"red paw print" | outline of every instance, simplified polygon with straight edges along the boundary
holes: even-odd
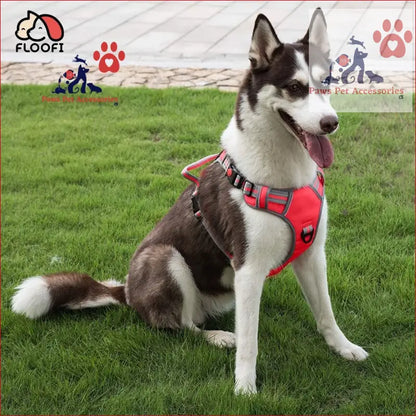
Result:
[[[387,58],[394,56],[400,58],[404,56],[406,52],[406,48],[405,43],[410,43],[413,37],[412,32],[408,30],[403,34],[404,40],[402,39],[400,35],[395,33],[391,33],[385,36],[381,42],[382,35],[379,30],[375,30],[373,34],[373,38],[376,43],[379,43],[381,40],[380,49],[380,56]],[[397,19],[394,24],[394,28],[396,32],[401,32],[403,28],[403,24],[401,20]],[[382,27],[384,31],[387,32],[391,29],[391,21],[387,19],[383,21]]]
[[[94,60],[99,61],[98,66],[101,73],[110,72],[115,73],[119,71],[120,67],[120,62],[118,61],[123,61],[125,58],[125,52],[121,50],[118,52],[117,57],[115,54],[117,50],[118,46],[116,42],[112,42],[110,46],[111,52],[107,52],[108,48],[107,42],[102,42],[101,47],[101,51],[106,54],[102,55],[98,50],[94,51],[93,56]]]

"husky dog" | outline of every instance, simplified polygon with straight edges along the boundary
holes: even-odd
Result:
[[[329,72],[329,45],[323,12],[316,9],[305,37],[295,43],[282,44],[265,15],[259,15],[255,23],[249,55],[251,66],[239,91],[235,113],[221,138],[222,154],[233,164],[213,163],[202,172],[195,202],[195,185],[189,186],[167,214],[141,243],[133,256],[125,285],[114,281],[98,282],[87,275],[76,273],[61,273],[28,278],[18,287],[12,303],[13,310],[30,318],[37,318],[59,307],[78,309],[113,304],[126,304],[135,309],[144,321],[156,328],[189,328],[217,346],[236,347],[235,392],[239,395],[256,393],[256,363],[260,300],[266,276],[292,255],[296,230],[283,214],[276,215],[249,205],[246,199],[265,190],[278,201],[291,199],[287,195],[317,182],[317,168],[330,166],[333,159],[332,146],[325,135],[337,130],[338,120],[326,94],[308,94],[311,84],[321,87]],[[331,348],[348,360],[364,360],[368,354],[360,347],[350,342],[337,325],[332,310],[327,287],[325,245],[327,226],[327,204],[322,192],[320,199],[319,223],[313,239],[303,235],[304,243],[311,244],[305,252],[292,259],[292,266],[317,323],[318,330]],[[218,330],[206,330],[199,327],[208,317],[228,311],[236,306],[235,333]],[[246,177],[243,189],[234,179]],[[229,172],[238,172],[230,182]]]

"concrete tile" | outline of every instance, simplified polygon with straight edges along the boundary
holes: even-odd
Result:
[[[37,1],[36,6],[32,5],[33,9],[30,9],[38,13],[46,13],[51,14],[55,16],[60,20],[64,18],[67,13],[71,13],[79,8],[83,8],[90,2],[82,1],[54,1],[52,2],[48,2],[39,8]]]
[[[272,23],[274,27],[278,26],[284,22],[288,17],[296,8],[295,3],[291,8],[287,7],[286,2],[267,2],[266,5],[258,10],[258,13],[262,13],[267,16]]]
[[[135,2],[123,1],[44,1],[35,3],[26,1],[1,2],[2,17],[1,26],[2,48],[2,59],[33,62],[64,62],[67,66],[76,52],[92,61],[92,52],[98,48],[102,40],[116,41],[126,53],[124,64],[146,62],[151,65],[178,67],[190,65],[213,67],[217,66],[241,68],[247,68],[247,53],[254,21],[259,12],[266,14],[277,28],[278,35],[284,41],[292,41],[303,36],[308,26],[310,17],[315,7],[322,6],[326,14],[329,27],[333,27],[332,42],[341,48],[346,36],[336,34],[347,31],[354,17],[349,24],[343,16],[337,18],[337,11],[348,9],[350,13],[357,12],[357,19],[367,19],[377,13],[392,8],[413,16],[414,2],[388,2],[376,1],[364,4],[368,9],[365,18],[359,14],[363,7],[363,2],[334,1],[328,2],[274,1],[200,1],[139,1]],[[14,50],[16,41],[14,34],[17,22],[25,15],[28,9],[33,9],[37,12],[55,14],[62,21],[65,31],[64,46],[65,54],[16,54]],[[400,63],[403,68],[413,59],[408,52],[409,59],[402,59]],[[343,30],[338,30],[342,24]]]
[[[327,1],[329,2],[325,2],[321,7],[325,15],[325,17],[329,17],[331,13],[334,9],[337,3],[337,1]]]
[[[83,45],[88,45],[93,40],[98,38],[102,41],[107,39],[106,33],[117,27],[121,28],[125,25],[129,25],[132,29],[135,28],[134,23],[126,23],[122,16],[116,17],[115,16],[110,25],[109,16],[105,15],[101,15],[93,19],[85,21],[81,24],[67,31],[65,35],[65,42],[75,44],[79,47]],[[125,40],[129,41],[128,36]],[[131,36],[134,32],[132,30]]]
[[[180,12],[192,6],[198,2],[186,1],[168,1],[164,0],[166,1],[159,1],[158,3],[157,10],[162,11],[170,11],[176,13]]]
[[[135,2],[131,2],[131,5],[127,5],[123,7],[120,5],[108,11],[108,19],[109,27],[114,26],[121,21],[128,21],[135,18],[140,16],[140,15],[145,12],[152,7],[140,8],[133,6],[140,6],[140,4],[136,4]]]
[[[221,6],[216,3],[218,2],[207,2],[203,1],[205,2],[200,2],[192,6],[185,10],[181,14],[181,18],[185,18],[208,19],[209,18],[223,10],[227,6]]]
[[[262,8],[262,9],[266,9],[272,12],[275,11],[284,11],[288,13],[301,7],[304,2],[300,1],[267,1],[269,2],[265,2],[265,4]]]
[[[68,17],[72,18],[76,18],[80,19],[85,22],[85,20],[93,20],[100,16],[104,14],[108,17],[108,21],[110,16],[109,14],[108,14],[110,10],[117,8],[117,3],[110,1],[92,1],[87,3],[82,7],[75,8],[74,10],[68,12]]]
[[[203,19],[189,18],[177,17],[173,17],[158,27],[158,31],[165,32],[176,32],[184,35],[198,26],[203,22]]]
[[[248,54],[250,46],[251,40],[251,32],[243,31],[233,31],[228,35],[212,46],[209,50],[212,53],[217,53],[224,54],[228,53],[239,54]]]
[[[205,51],[208,50],[212,43],[206,42],[191,42],[182,40],[174,43],[172,45],[165,49],[166,52],[175,54],[180,57],[202,57]]]
[[[401,8],[404,6],[405,2],[399,1],[374,1],[372,2],[371,3],[370,8]],[[368,6],[362,2],[338,1],[335,7],[335,8],[348,9],[361,8],[365,8]]]
[[[108,31],[103,35],[101,34],[95,38],[91,39],[90,43],[98,44],[104,40],[104,37],[108,42],[115,41],[126,48],[130,44],[136,39],[154,27],[154,25],[149,23],[134,23],[128,22]]]
[[[192,6],[192,3],[182,2],[178,2],[161,2],[155,7],[143,13],[132,19],[132,21],[136,21],[148,23],[160,24],[166,21],[175,16],[179,15],[183,10]]]
[[[129,48],[133,48],[139,53],[146,53],[151,52],[158,53],[162,50],[167,47],[181,36],[181,35],[175,32],[168,32],[152,31],[140,37],[129,44]]]
[[[171,11],[157,11],[153,9],[149,11],[141,14],[131,20],[132,22],[147,23],[151,23],[155,26],[156,26],[172,18],[176,13]]]
[[[295,30],[286,29],[278,30],[278,35],[280,39],[284,42],[294,42],[299,39],[303,37],[306,33],[308,25],[303,28],[301,29],[293,29]]]
[[[233,29],[229,27],[219,26],[214,26],[209,24],[205,24],[198,27],[191,31],[183,37],[183,40],[187,42],[205,42],[214,43],[218,41],[222,38]]]
[[[245,14],[239,14],[222,12],[208,19],[207,24],[211,25],[212,26],[218,26],[233,27],[237,26],[244,21],[247,17]]]
[[[209,50],[209,52],[213,53],[228,54],[226,53],[238,54],[242,54],[247,57],[251,41],[251,36],[254,24],[255,19],[253,15],[253,18],[249,20],[244,21],[243,23],[229,31],[228,33],[216,42]]]
[[[243,14],[247,16],[248,15],[256,13],[256,12],[266,4],[266,2],[262,1],[239,1],[235,2],[232,2],[228,5],[224,11],[225,13],[234,14]]]
[[[215,1],[217,0],[211,1],[207,1],[203,0],[205,1],[201,1],[193,2],[207,7],[212,6],[227,6],[235,0],[227,1]]]
[[[28,10],[32,10],[36,12],[41,12],[45,13],[44,8],[48,6],[49,2],[41,1],[43,2],[36,2],[36,6],[35,8],[33,2],[27,1],[6,2],[2,1],[1,4],[2,19],[2,23],[9,20],[12,24],[16,25],[19,20],[26,16]]]
[[[314,9],[314,8],[309,9],[305,7],[306,8],[300,8],[295,12],[288,15],[283,19],[280,20],[277,24],[277,29],[281,30],[284,29],[294,30],[298,30],[302,29],[305,33],[309,25],[311,13]]]

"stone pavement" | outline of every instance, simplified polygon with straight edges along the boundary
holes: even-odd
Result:
[[[91,79],[102,84],[127,86],[144,85],[153,88],[176,86],[199,88],[216,88],[235,91],[248,65],[247,58],[253,24],[258,13],[265,13],[274,24],[280,39],[291,41],[304,35],[313,9],[318,6],[322,7],[327,18],[329,29],[343,26],[342,37],[331,39],[332,49],[337,54],[357,27],[367,22],[378,12],[396,19],[414,15],[414,2],[355,2],[249,1],[142,1],[136,2],[114,1],[51,1],[31,2],[1,1],[2,83],[19,83],[52,84],[67,69],[76,66],[71,61],[76,54],[87,59]],[[58,17],[65,30],[63,53],[35,53],[15,52],[17,40],[14,34],[18,20],[26,16],[27,10],[32,10],[39,14],[48,13]],[[117,42],[118,50],[124,50],[126,57],[122,62],[120,71],[114,74],[99,72],[92,52],[100,49],[101,41]],[[387,83],[413,86],[414,73],[397,67]],[[413,68],[413,47],[410,52],[398,63]],[[355,18],[346,20],[343,16],[343,9],[350,11]],[[374,62],[371,69],[377,68],[378,62]]]
[[[144,86],[151,88],[184,87],[199,89],[204,88],[216,88],[222,91],[237,92],[246,70],[219,68],[215,69],[146,67],[130,65],[121,67],[117,74],[104,74],[99,72],[97,67],[91,69],[88,76],[94,83],[106,85],[127,87]],[[2,64],[1,71],[1,79],[2,83],[46,85],[56,83],[60,75],[68,69],[68,65],[27,63],[13,63],[7,62]],[[383,84],[383,88],[404,88],[408,91],[414,90],[414,74],[406,72],[397,72],[386,75]],[[358,86],[352,83],[351,87]]]
[[[110,73],[104,74],[99,71],[97,67],[92,67],[88,75],[88,79],[99,85],[122,86],[130,87],[139,86],[146,86],[150,88],[185,87],[196,88],[217,88],[224,91],[237,91],[246,70],[219,68],[215,69],[187,68],[168,68],[127,65],[121,67],[119,71],[115,74]],[[55,64],[23,63],[4,62],[1,68],[1,83],[11,83],[20,85],[29,84],[45,85],[56,83],[60,75],[68,69],[69,65]]]

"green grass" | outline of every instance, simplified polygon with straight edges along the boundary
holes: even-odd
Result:
[[[313,319],[290,269],[266,283],[261,308],[258,367],[259,394],[252,398],[233,396],[234,351],[219,350],[190,333],[151,330],[127,306],[80,311],[62,311],[34,322],[11,313],[10,301],[14,288],[24,277],[64,270],[88,272],[97,279],[124,278],[135,247],[174,202],[187,183],[179,174],[185,164],[218,150],[219,137],[233,112],[235,95],[216,91],[126,89],[106,88],[106,95],[119,97],[121,104],[41,103],[41,96],[49,92],[48,86],[2,86],[2,414],[414,414],[414,114],[340,114],[341,129],[333,137],[336,160],[325,176],[330,210],[330,225],[327,245],[329,286],[337,321],[350,339],[366,348],[372,355],[363,363],[348,362],[331,352],[317,333]],[[233,330],[232,313],[208,324],[210,328]]]

